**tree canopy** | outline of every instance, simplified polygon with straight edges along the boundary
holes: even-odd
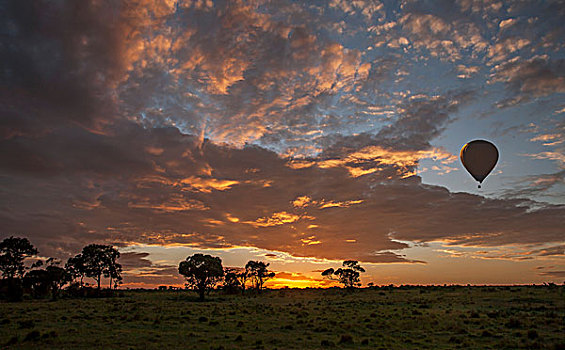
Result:
[[[4,239],[0,244],[0,270],[4,278],[22,278],[26,269],[24,262],[26,258],[34,256],[38,254],[38,250],[31,244],[27,238],[20,238],[11,236],[11,237]]]
[[[224,272],[221,259],[218,257],[198,253],[191,256],[187,257],[185,261],[180,262],[178,271],[181,275],[185,276],[188,286],[198,292],[200,300],[204,300],[205,293],[213,288],[224,277]]]
[[[249,261],[245,267],[248,276],[252,279],[255,288],[259,293],[263,288],[264,282],[268,279],[274,277],[275,273],[268,270],[269,263],[267,263],[260,261]]]
[[[112,285],[112,280],[121,280],[122,267],[117,261],[120,255],[118,250],[109,245],[91,244],[84,247],[81,253],[73,258],[69,259],[70,263],[68,261],[66,265],[70,267],[73,274],[83,275],[87,277],[93,278],[97,281],[98,291],[101,287],[101,278],[102,276],[110,278],[110,288]]]
[[[350,289],[357,287],[361,285],[360,278],[360,273],[366,270],[358,264],[358,261],[351,260],[347,260],[342,263],[343,267],[336,270],[331,268],[324,270],[321,274],[325,277],[333,280],[337,280],[347,288]]]

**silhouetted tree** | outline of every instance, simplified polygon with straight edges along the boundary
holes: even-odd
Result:
[[[241,287],[242,295],[246,294],[245,293],[246,287],[247,282],[249,278],[249,272],[247,269],[243,268],[241,268],[237,274],[236,275],[236,276],[239,281],[240,287]]]
[[[271,264],[260,261],[248,261],[245,267],[248,275],[253,281],[254,286],[256,290],[260,293],[262,291],[264,283],[266,280],[275,276],[275,273],[268,271],[268,266]]]
[[[60,261],[50,257],[46,262],[46,268],[39,270],[32,270],[27,273],[24,278],[24,286],[31,289],[32,295],[35,297],[41,297],[47,295],[50,291],[53,299],[57,299],[59,291],[64,285],[72,280],[70,274],[63,268],[59,267]],[[43,261],[40,260],[33,264],[36,267],[43,266]]]
[[[112,249],[112,251],[108,252],[109,258],[112,263],[108,264],[107,268],[103,270],[104,277],[109,278],[109,288],[112,289],[112,282],[114,282],[114,289],[117,289],[117,286],[121,283],[122,279],[121,275],[122,271],[122,265],[116,262],[120,255],[120,254],[116,249]]]
[[[228,267],[224,269],[224,277],[223,288],[226,293],[230,294],[234,294],[238,293],[241,288],[241,284],[238,275],[243,269],[239,268]]]
[[[198,292],[200,300],[204,300],[205,293],[213,288],[217,283],[221,281],[224,275],[224,272],[221,259],[210,255],[205,255],[198,253],[188,257],[179,263],[179,273],[185,277],[187,281],[187,286]]]
[[[250,277],[250,273],[247,269],[239,267],[230,267],[225,269],[226,272],[224,284],[233,283],[231,284],[237,285],[240,290],[241,288],[242,295],[245,294],[245,290],[247,285],[247,281],[248,281]],[[236,279],[233,281],[227,281],[233,279],[232,278]],[[231,274],[228,276],[228,272]]]
[[[24,275],[26,268],[23,261],[27,258],[38,254],[37,249],[31,244],[27,238],[20,238],[11,236],[11,237],[4,239],[0,244],[0,271],[2,272],[3,278],[20,278]]]
[[[358,264],[358,261],[351,260],[347,260],[342,263],[343,268],[339,268],[336,270],[330,268],[322,272],[322,276],[326,277],[333,280],[337,280],[347,288],[351,289],[361,285],[360,278],[360,273],[366,270]]]
[[[120,255],[120,254],[116,249],[109,245],[90,244],[84,247],[82,251],[81,256],[78,260],[81,264],[78,264],[78,268],[83,269],[82,273],[87,277],[94,278],[97,282],[97,289],[100,290],[101,286],[101,278],[104,274],[105,277],[116,278],[121,277],[121,265],[117,261]]]
[[[65,269],[69,274],[73,280],[80,278],[79,283],[82,288],[83,284],[83,278],[85,277],[86,271],[83,255],[79,254],[74,257],[69,258],[65,265]]]
[[[46,270],[43,269],[39,270],[32,270],[26,273],[23,279],[23,285],[26,289],[31,291],[32,296],[35,298],[46,296],[49,292],[50,288],[49,274]]]
[[[24,293],[23,288],[22,279],[18,278],[4,278],[0,280],[0,299],[5,299],[9,301],[14,302],[21,301]]]
[[[66,284],[72,280],[71,276],[68,273],[64,268],[57,266],[51,265],[53,266],[49,266],[44,269],[48,272],[51,289],[52,297],[53,299],[57,299],[60,289]]]

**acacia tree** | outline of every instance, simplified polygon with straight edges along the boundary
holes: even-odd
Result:
[[[332,280],[336,280],[343,284],[345,288],[352,289],[356,287],[361,285],[360,278],[360,273],[366,270],[358,264],[358,261],[351,260],[347,260],[342,263],[343,268],[339,268],[336,270],[330,268],[322,272],[322,276]]]
[[[114,282],[114,289],[117,289],[117,286],[121,283],[122,279],[121,275],[122,271],[122,265],[116,262],[120,255],[120,253],[115,249],[111,249],[113,250],[107,252],[109,260],[111,261],[103,271],[104,277],[109,278],[109,288],[112,289],[112,282]]]
[[[72,280],[71,276],[68,273],[63,267],[52,265],[45,268],[46,272],[47,271],[51,289],[52,297],[53,299],[57,299],[60,289],[66,284]]]
[[[38,250],[31,244],[27,238],[20,238],[11,236],[11,237],[4,239],[0,244],[0,270],[4,278],[10,279],[13,278],[22,278],[25,272],[26,268],[24,264],[24,259],[34,256],[38,254]]]
[[[83,254],[79,254],[74,257],[69,258],[65,265],[65,269],[71,277],[73,281],[80,277],[79,284],[82,288],[83,284],[83,280],[85,276],[86,270],[84,264],[84,259],[82,255]]]
[[[238,293],[241,287],[242,287],[238,276],[242,269],[235,267],[226,267],[224,270],[224,276],[223,287],[224,291],[230,294],[234,294]]]
[[[213,288],[217,283],[221,281],[224,275],[224,272],[221,259],[210,255],[205,255],[198,253],[188,257],[179,263],[179,274],[184,275],[187,281],[187,286],[198,292],[200,300],[204,300],[205,293]]]
[[[117,279],[121,278],[121,264],[117,263],[120,254],[116,249],[109,245],[90,244],[84,247],[81,253],[74,258],[73,265],[81,275],[95,279],[97,282],[97,289],[101,290],[101,276],[110,277],[110,285],[112,279]],[[70,265],[68,261],[66,265]]]
[[[264,283],[266,280],[275,276],[275,273],[268,271],[268,266],[271,264],[260,261],[248,261],[245,267],[246,273],[247,271],[247,276],[251,278],[253,282],[255,288],[259,293],[262,291]]]
[[[50,284],[48,273],[46,270],[40,269],[42,270],[32,270],[26,273],[26,274],[23,278],[23,286],[27,289],[31,291],[31,295],[35,298],[46,296],[49,292]]]
[[[242,294],[243,295],[245,294],[246,286],[247,282],[249,278],[249,272],[244,268],[239,268],[239,272],[236,273],[236,277],[238,280],[241,288]]]

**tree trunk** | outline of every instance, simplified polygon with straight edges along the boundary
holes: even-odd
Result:
[[[201,288],[200,290],[199,288],[199,297],[200,301],[204,301],[205,295],[205,289]]]
[[[53,285],[52,288],[52,300],[57,300],[58,292],[58,287],[55,285]]]
[[[98,285],[98,289],[100,292],[101,286],[101,274],[99,274],[97,279]]]

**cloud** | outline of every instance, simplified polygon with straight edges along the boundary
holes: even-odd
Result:
[[[384,163],[382,157],[364,157],[367,166],[389,169],[355,177],[348,170],[350,164],[337,156],[335,166],[327,167],[326,160],[312,159],[314,166],[296,169],[288,166],[288,160],[258,146],[237,149],[208,142],[200,145],[174,129],[155,129],[131,128],[129,133],[112,136],[91,134],[96,141],[115,145],[114,154],[136,154],[141,165],[121,170],[123,159],[106,156],[101,163],[81,164],[70,160],[64,171],[52,176],[29,172],[24,176],[16,164],[3,168],[4,183],[12,190],[3,193],[1,221],[8,234],[24,233],[47,254],[62,256],[74,254],[85,244],[93,242],[115,243],[124,246],[136,243],[179,244],[205,248],[223,248],[237,246],[253,246],[300,256],[340,260],[345,258],[368,262],[411,262],[395,251],[408,246],[390,238],[416,242],[442,240],[454,245],[478,245],[531,244],[563,240],[559,220],[563,207],[547,205],[533,211],[523,205],[523,200],[496,200],[463,193],[450,193],[444,188],[421,184],[418,176],[402,177],[417,165],[417,156],[404,165],[398,158]],[[230,179],[238,184],[230,187],[212,187],[206,191],[194,191],[178,185],[184,179],[196,177],[203,169],[207,169],[209,179]],[[64,148],[49,143],[51,138],[37,140],[38,151],[51,153],[54,146],[60,156],[52,160],[67,159]],[[159,147],[165,150],[157,156],[141,151],[147,147]],[[66,151],[73,155],[77,150],[70,147]],[[15,139],[4,142],[22,142]],[[147,181],[151,177],[159,180]]]
[[[539,135],[530,139],[530,141],[534,142],[535,141],[541,141],[546,142],[542,145],[547,146],[552,146],[565,142],[565,140],[564,136],[560,133],[557,133],[553,134],[545,134]]]
[[[451,248],[436,250],[439,252],[448,254],[452,257],[466,257],[478,259],[520,261],[537,259],[538,258],[545,259],[557,258],[560,256],[565,255],[564,245],[558,245],[536,249],[525,249],[526,247],[516,246],[498,247],[487,250],[477,250],[477,247],[466,248],[466,247],[456,249]],[[540,267],[537,269],[541,269],[544,267]]]
[[[178,267],[169,265],[155,264],[148,258],[151,253],[143,252],[127,251],[129,252],[122,252],[118,261],[123,266],[123,287],[131,287],[152,288],[158,285],[180,285],[184,284],[184,278],[178,274]]]
[[[123,277],[123,287],[130,288],[154,288],[158,285],[164,285],[183,286],[186,281],[178,272],[178,267],[150,267],[146,268],[140,268],[133,270],[124,270]]]
[[[548,248],[535,250],[530,252],[530,254],[534,254],[540,256],[556,256],[565,255],[565,245],[557,245],[559,246],[555,246]]]
[[[125,252],[120,254],[119,262],[123,267],[127,269],[132,268],[149,267],[153,265],[153,264],[149,259],[145,259],[149,256],[149,253],[141,252]]]
[[[507,107],[523,101],[528,101],[533,97],[538,97],[547,96],[556,93],[561,93],[565,92],[565,60],[561,59],[551,59],[546,56],[537,56],[527,60],[512,60],[495,67],[492,82],[504,82],[507,87],[514,95],[498,103],[498,107]]]
[[[174,125],[185,132],[241,146],[248,142],[278,138],[295,133],[297,138],[322,127],[327,129],[337,127],[341,120],[335,118],[314,124],[300,122],[299,114],[319,119],[323,113],[317,112],[315,105],[333,105],[335,100],[332,96],[341,93],[349,94],[367,79],[372,65],[362,62],[360,50],[349,49],[306,25],[293,23],[296,16],[301,16],[302,9],[283,2],[276,5],[236,1],[229,4],[218,3],[206,8],[181,3],[174,13],[165,16],[168,20],[143,41],[140,58],[118,89],[123,111],[140,123],[152,126]],[[266,6],[273,12],[265,11],[259,6]]]
[[[3,87],[1,91],[1,101],[0,137],[7,138],[22,135],[35,135],[48,132],[64,123],[72,123],[99,132],[114,121],[117,109],[112,90],[125,76],[130,66],[137,58],[136,52],[139,42],[137,37],[138,17],[134,14],[144,5],[131,1],[125,7],[116,1],[105,0],[100,2],[86,1],[78,3],[73,1],[43,2],[28,6],[18,2],[11,2],[4,6],[0,20],[5,43],[1,54]],[[153,12],[147,8],[146,13]]]
[[[565,271],[561,270],[557,270],[553,271],[543,271],[538,273],[538,275],[546,277],[557,278],[564,278],[565,276]]]
[[[505,190],[501,195],[507,198],[530,198],[533,196],[543,196],[558,199],[562,198],[562,193],[557,187],[565,185],[565,170],[562,170],[555,173],[543,174],[528,176],[516,180],[511,189]]]
[[[423,2],[409,2],[404,7],[405,13],[399,20],[408,39],[405,43],[410,42],[414,49],[427,51],[431,57],[453,62],[462,60],[467,51],[471,51],[476,55],[481,54],[489,44],[476,23],[470,20],[469,16],[463,14],[459,10],[453,3],[447,2],[443,2],[442,11],[438,11],[429,7]]]

